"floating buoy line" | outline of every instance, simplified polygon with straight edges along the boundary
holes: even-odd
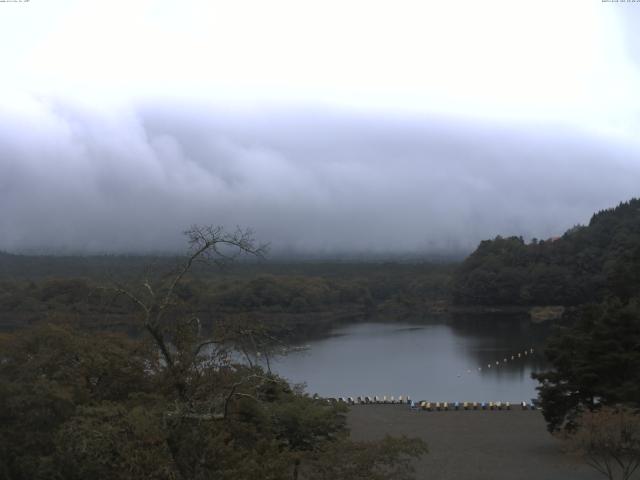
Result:
[[[534,348],[530,348],[505,357],[501,360],[497,360],[494,362],[490,362],[486,365],[486,369],[496,369],[510,362],[519,361],[517,360],[527,358],[533,356],[535,352]],[[483,370],[483,366],[478,366],[476,370],[480,372]],[[467,369],[468,374],[472,373],[472,369]],[[458,377],[462,376],[459,373]]]
[[[430,411],[469,410],[511,410],[515,405],[523,410],[536,410],[537,400],[533,399],[529,403],[525,401],[512,403],[499,401],[493,402],[432,402],[424,400],[415,402],[408,396],[375,396],[367,396],[328,398],[327,401],[331,403],[344,403],[350,405],[385,404],[390,404],[407,405],[416,410]],[[530,348],[505,357],[501,360],[487,363],[486,369],[497,369],[509,363],[533,356],[535,352],[534,348]],[[483,372],[483,366],[477,366],[477,372]],[[470,374],[474,371],[469,367],[465,373]],[[463,377],[460,373],[456,377]]]

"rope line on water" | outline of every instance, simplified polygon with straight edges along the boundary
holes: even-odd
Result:
[[[523,410],[536,408],[534,400],[529,404],[525,401],[513,403],[507,402],[430,402],[423,400],[416,403],[411,400],[409,396],[375,396],[340,397],[327,399],[327,401],[332,402],[346,403],[352,405],[377,404],[404,404],[409,405],[413,408],[429,411],[446,411],[450,409],[455,410],[510,410],[512,405],[516,404],[520,406]],[[535,353],[534,347],[532,347],[519,352],[505,356],[502,361],[498,360],[487,363],[487,370],[492,369],[497,369],[510,362],[514,362],[520,359],[531,358]],[[484,367],[478,366],[477,371],[482,372]],[[470,374],[474,371],[469,368],[465,373]],[[456,375],[460,378],[462,374]]]

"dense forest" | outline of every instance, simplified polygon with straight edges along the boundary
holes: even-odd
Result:
[[[615,207],[594,213],[588,225],[572,227],[560,237],[543,240],[534,239],[528,244],[520,237],[497,238],[481,242],[477,249],[456,269],[451,283],[453,304],[479,306],[557,306],[570,307],[557,321],[544,349],[549,369],[532,375],[539,381],[539,399],[549,432],[562,431],[571,438],[585,437],[588,451],[593,455],[619,455],[621,451],[611,451],[611,437],[606,447],[593,450],[594,436],[583,428],[592,414],[597,418],[603,406],[615,410],[624,405],[636,413],[640,405],[640,262],[640,199],[632,199]],[[631,420],[621,421],[622,414],[615,413],[615,422],[598,426],[619,432],[633,424]],[[623,442],[625,459],[630,455],[629,444],[639,452],[640,438],[633,436]]]
[[[304,287],[258,279],[221,289],[215,287],[200,299],[198,275],[191,276],[192,266],[199,262],[214,263],[221,259],[220,246],[234,247],[242,253],[258,256],[262,252],[245,233],[226,234],[222,229],[193,227],[189,236],[190,251],[175,268],[165,273],[150,272],[139,278],[115,278],[101,285],[78,279],[52,279],[37,283],[4,282],[3,307],[7,313],[29,311],[37,317],[33,325],[0,335],[0,478],[10,480],[63,479],[147,479],[152,480],[243,479],[306,479],[310,480],[412,478],[412,459],[427,452],[423,441],[393,437],[371,442],[350,441],[342,403],[308,396],[301,387],[291,385],[271,372],[268,361],[272,348],[282,345],[256,316],[220,318],[206,327],[201,320],[202,302],[217,301],[230,311],[247,308],[290,308],[289,297],[326,300],[322,295],[335,295],[337,301],[358,301],[362,292],[345,288],[341,300],[339,284],[309,282]],[[91,318],[119,313],[130,327],[138,326],[135,336],[107,330]],[[265,366],[257,365],[257,357],[268,359]],[[244,352],[246,362],[237,356]]]
[[[558,326],[547,342],[545,354],[553,369],[533,375],[540,383],[540,398],[549,430],[554,431],[563,428],[571,430],[577,426],[581,414],[586,410],[596,409],[603,405],[629,404],[636,410],[640,405],[640,302],[638,298],[625,303],[615,297],[601,303],[584,305],[578,308],[570,320]]]
[[[285,263],[255,262],[217,268],[199,266],[180,286],[177,293],[189,310],[197,312],[206,326],[221,317],[258,316],[274,330],[299,335],[311,334],[329,328],[333,323],[378,315],[399,315],[442,310],[449,302],[450,280],[454,265],[446,263]],[[154,266],[145,268],[144,257],[131,257],[131,264],[126,264],[127,257],[68,257],[64,258],[5,255],[4,273],[0,278],[0,328],[13,329],[41,321],[74,321],[88,328],[123,329],[127,331],[136,326],[126,300],[109,289],[114,281],[139,281],[146,276],[169,271],[180,261],[176,258],[152,257],[146,261]]]
[[[614,208],[601,211],[593,215],[588,225],[571,228],[560,237],[546,240],[533,239],[528,245],[521,237],[500,237],[482,242],[457,270],[452,285],[452,295],[455,303],[465,305],[576,305],[602,300],[611,295],[626,301],[639,291],[640,285],[640,199],[633,199]]]
[[[518,237],[487,239],[461,264],[444,263],[276,262],[255,261],[213,266],[205,254],[213,252],[213,264],[218,264],[214,246],[227,243],[252,256],[259,257],[250,237],[228,235],[218,229],[193,230],[187,257],[61,257],[0,254],[0,346],[2,353],[0,367],[0,479],[140,478],[161,479],[212,478],[407,479],[412,477],[411,459],[426,453],[426,446],[418,440],[391,437],[379,442],[350,442],[342,405],[308,395],[270,372],[268,356],[283,350],[293,338],[327,331],[338,322],[443,312],[448,309],[503,306],[560,305],[571,306],[545,348],[550,370],[536,374],[544,414],[550,431],[578,429],[583,411],[597,410],[601,405],[640,405],[638,386],[640,382],[640,200],[635,199],[595,214],[587,226],[575,226],[559,238],[526,242]],[[246,361],[239,362],[230,352],[242,352]]]

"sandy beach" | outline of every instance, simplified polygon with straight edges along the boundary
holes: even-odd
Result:
[[[416,462],[416,478],[434,480],[585,480],[605,478],[578,459],[564,454],[560,443],[546,431],[544,419],[539,411],[523,411],[519,408],[507,411],[461,411],[431,412],[411,410],[407,405],[356,405],[351,408],[348,418],[353,440],[368,440],[382,437],[386,434],[419,437],[428,443],[429,453]]]

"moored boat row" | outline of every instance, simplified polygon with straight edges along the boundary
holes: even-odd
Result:
[[[347,397],[329,398],[328,401],[335,402],[346,403],[351,405],[360,404],[403,404],[410,405],[412,402],[409,396],[403,396],[401,395],[397,397],[393,396],[388,397],[386,396],[367,396]]]
[[[510,402],[493,401],[487,402],[437,402],[421,401],[416,403],[412,404],[412,408],[428,411],[468,410],[510,410],[516,407],[516,405],[523,410],[534,410],[537,408],[534,403],[527,403],[526,400],[514,405]]]
[[[409,396],[390,397],[384,396],[359,396],[357,397],[349,397],[327,398],[329,402],[345,403],[351,405],[382,404],[394,404],[398,405],[402,404],[410,406],[412,409],[428,411],[471,410],[510,410],[513,408],[519,408],[523,410],[537,410],[536,401],[529,402],[524,401],[516,403],[498,401],[482,402],[432,402],[424,400],[416,402],[412,401]]]

